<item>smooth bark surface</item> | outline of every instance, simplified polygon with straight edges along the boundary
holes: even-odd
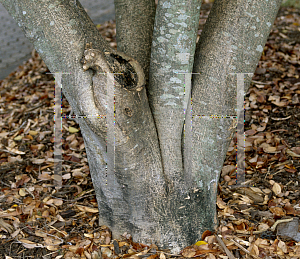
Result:
[[[116,18],[117,47],[119,51],[123,52],[128,55],[136,59],[140,64],[144,71],[146,79],[146,83],[148,83],[149,77],[149,70],[151,47],[153,30],[155,15],[155,0],[115,0]]]
[[[184,175],[181,145],[182,147],[182,134],[187,104],[187,98],[191,89],[187,87],[186,80],[190,79],[189,74],[192,72],[200,12],[201,1],[197,0],[181,1],[172,0],[170,1],[159,1],[156,12],[156,18],[152,46],[150,69],[150,82],[148,90],[150,106],[153,114],[158,134],[164,172],[168,180],[169,192],[187,193],[186,186],[184,180]]]
[[[197,46],[193,72],[198,74],[193,74],[192,91],[192,141],[190,150],[185,149],[185,160],[189,166],[185,172],[190,188],[198,188],[202,190],[201,208],[205,208],[199,218],[201,226],[212,226],[216,224],[216,201],[217,187],[220,173],[232,136],[236,129],[236,119],[228,116],[237,116],[236,106],[237,90],[237,84],[236,73],[253,73],[258,62],[280,6],[281,0],[268,1],[258,0],[249,2],[245,1],[215,0]],[[251,78],[245,74],[245,93],[249,86]],[[243,109],[243,105],[238,109]]]

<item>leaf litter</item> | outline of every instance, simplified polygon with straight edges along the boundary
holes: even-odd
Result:
[[[134,242],[128,232],[119,237],[114,237],[107,226],[98,226],[98,208],[90,176],[84,144],[79,127],[74,120],[62,118],[63,172],[63,188],[55,190],[53,173],[54,123],[54,80],[44,63],[35,51],[27,62],[0,82],[0,217],[0,258],[101,258],[105,259],[132,258],[164,259],[169,258],[292,258],[300,258],[300,236],[299,231],[300,197],[300,134],[300,105],[299,101],[300,89],[300,10],[293,8],[281,8],[262,54],[245,101],[245,150],[246,186],[236,187],[236,138],[230,145],[218,185],[219,192],[217,202],[219,226],[216,233],[205,231],[195,244],[185,248],[179,254],[175,255],[154,245],[147,245]],[[96,26],[112,47],[116,47],[115,23],[111,21]],[[211,6],[203,3],[198,35],[200,35]],[[72,111],[67,101],[63,96],[62,104],[63,114],[67,115]]]

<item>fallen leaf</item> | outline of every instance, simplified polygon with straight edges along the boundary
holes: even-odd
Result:
[[[33,159],[31,160],[33,164],[41,164],[45,162],[45,159]]]
[[[97,213],[99,212],[98,208],[93,208],[85,206],[77,205],[76,206],[80,211],[93,213]]]
[[[281,192],[281,187],[278,183],[274,183],[273,188],[272,186],[272,190],[276,196],[280,194]]]
[[[19,150],[14,148],[6,147],[7,150],[13,153],[21,155],[25,154],[25,152],[19,151]]]
[[[204,241],[198,241],[194,244],[197,246],[202,246],[200,245],[209,244]]]
[[[68,131],[71,133],[75,133],[79,132],[79,130],[73,127],[69,126]]]

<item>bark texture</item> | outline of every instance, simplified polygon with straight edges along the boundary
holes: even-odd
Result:
[[[156,130],[146,94],[144,74],[140,65],[132,58],[122,53],[111,49],[101,36],[78,1],[46,1],[35,3],[29,1],[1,1],[10,13],[17,21],[52,72],[63,72],[62,82],[63,92],[71,105],[75,115],[86,115],[77,119],[84,138],[91,174],[96,193],[99,210],[99,224],[108,225],[116,237],[125,232],[132,233],[134,239],[141,242],[150,243],[159,240],[160,231],[159,222],[160,214],[156,209],[157,205],[161,207],[165,196],[165,183],[161,161]],[[114,136],[114,154],[107,153],[106,149],[110,148],[106,141],[108,133],[107,126],[110,122],[108,117],[115,119],[117,123],[113,126]],[[112,97],[112,106],[108,104]],[[109,174],[107,169],[112,169]],[[161,244],[167,242],[163,240]]]
[[[156,12],[156,18],[153,37],[150,70],[150,82],[148,92],[150,105],[154,118],[158,134],[164,172],[168,180],[169,192],[187,193],[184,177],[181,143],[185,114],[187,107],[187,99],[190,93],[190,84],[186,84],[186,80],[190,79],[190,74],[193,66],[200,12],[201,1],[197,0],[180,1],[174,0],[169,1],[159,1]]]
[[[193,71],[194,73],[192,83],[192,120],[191,143],[186,146],[184,159],[186,167],[185,174],[188,179],[186,183],[192,188],[198,188],[202,190],[203,198],[200,204],[203,209],[199,218],[201,229],[205,230],[202,226],[216,226],[217,221],[216,206],[217,187],[220,173],[232,136],[236,128],[236,118],[229,116],[237,116],[236,108],[242,108],[237,106],[236,100],[237,94],[237,82],[236,73],[253,73],[258,62],[280,6],[281,0],[266,1],[262,0],[246,1],[215,0],[197,46]],[[245,93],[249,86],[251,77],[245,75]]]
[[[155,0],[115,0],[116,20],[117,44],[118,50],[136,59],[140,64],[144,71],[146,79],[146,84],[148,84],[149,76],[149,68],[151,48],[152,39],[154,22],[155,16]]]
[[[118,48],[126,52],[115,51],[105,42],[78,1],[52,0],[35,1],[27,0],[0,0],[24,31],[52,72],[62,72],[63,91],[76,115],[86,115],[77,119],[84,138],[90,169],[98,203],[100,224],[110,227],[115,237],[126,232],[131,233],[135,242],[156,243],[159,247],[171,249],[174,253],[200,239],[204,230],[216,228],[216,199],[218,179],[235,124],[234,120],[225,115],[235,115],[236,93],[236,78],[230,73],[246,73],[253,72],[260,56],[281,2],[277,0],[262,0],[244,1],[216,0],[195,52],[195,46],[201,0],[174,1],[160,1],[156,13],[149,76],[148,71],[153,24],[153,1],[129,1],[138,8],[136,15],[132,6],[127,6],[127,2],[117,0]],[[196,74],[191,77],[192,66]],[[193,103],[188,101],[191,93]],[[150,82],[146,89],[148,75]],[[192,83],[192,93],[189,87]]]

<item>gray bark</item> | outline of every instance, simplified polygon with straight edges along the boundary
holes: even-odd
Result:
[[[151,48],[153,29],[154,22],[155,16],[155,0],[142,0],[138,1],[134,0],[115,0],[116,18],[117,47],[118,50],[132,57],[138,61],[143,69],[145,74],[146,80],[146,84],[148,84],[149,74],[149,68]]]
[[[117,237],[125,232],[132,233],[134,240],[149,243],[156,241],[160,232],[158,222],[160,215],[155,210],[156,206],[163,207],[162,203],[165,196],[165,186],[156,131],[146,95],[144,74],[139,64],[133,59],[109,47],[83,9],[78,1],[54,1],[49,0],[37,3],[30,1],[2,1],[3,5],[17,21],[33,44],[51,71],[64,73],[62,79],[63,91],[76,115],[87,115],[87,118],[77,118],[85,143],[92,178],[99,207],[99,223],[110,227],[113,233]],[[107,119],[90,115],[111,114],[110,106],[106,108],[107,96],[112,94],[107,92],[107,80],[113,81],[109,76],[99,73],[108,73],[125,72],[114,56],[118,56],[124,61],[125,65],[132,64],[134,74],[138,74],[137,82],[129,82],[133,85],[120,85],[116,80],[115,91],[116,109],[115,107],[116,124],[114,128],[115,136],[115,157],[109,157],[106,152],[106,130]],[[80,61],[84,54],[87,60],[88,52],[95,52],[95,60],[90,60],[83,65]],[[107,174],[107,166],[115,165],[115,172]],[[84,53],[86,43],[92,43],[92,48]],[[162,243],[166,243],[165,239]]]
[[[146,74],[149,61],[151,35],[137,35],[140,30],[150,33],[153,25],[153,1],[147,9],[144,1],[140,2],[138,9],[143,13],[151,11],[140,29],[135,25],[129,37],[123,33],[125,21],[140,21],[137,16],[131,19],[122,8],[127,6],[118,1],[119,31],[118,45],[127,54],[111,49],[101,36],[78,1],[61,1],[0,0],[5,7],[16,20],[52,72],[63,72],[63,91],[75,114],[88,115],[77,119],[84,138],[91,174],[97,197],[99,212],[99,224],[109,226],[115,237],[126,232],[131,233],[135,241],[146,243],[154,242],[159,246],[176,252],[200,239],[203,231],[207,229],[213,230],[216,226],[216,195],[218,178],[235,123],[229,118],[213,119],[208,116],[234,114],[236,95],[234,77],[228,73],[253,72],[279,8],[280,0],[267,1],[259,0],[249,1],[216,1],[210,15],[195,54],[196,31],[198,25],[200,2],[196,0],[160,2],[156,13],[148,87]],[[188,99],[191,91],[183,88],[184,76],[173,72],[191,72],[194,60],[193,72],[202,74],[185,78],[186,85],[192,84],[192,140],[183,134],[184,125],[184,110],[190,110],[191,105]],[[107,128],[113,118],[117,121],[114,127]],[[187,139],[183,150],[181,146],[183,135]],[[186,112],[186,124],[190,123],[190,113]],[[108,104],[115,99],[115,108]],[[130,47],[130,40],[134,41],[134,48]],[[140,1],[131,1],[136,5]],[[115,80],[115,88],[111,87]]]
[[[201,226],[212,226],[217,224],[216,202],[217,187],[220,173],[232,136],[236,129],[236,118],[229,118],[229,115],[237,116],[236,108],[243,109],[243,107],[236,107],[237,89],[237,81],[235,73],[253,73],[260,57],[280,6],[281,0],[271,1],[254,0],[250,2],[246,1],[230,1],[216,0],[211,10],[197,46],[193,71],[200,74],[194,74],[192,84],[192,142],[185,150],[186,154],[184,158],[189,166],[185,171],[188,186],[201,190],[201,207],[206,209],[201,211],[199,219]],[[245,93],[249,86],[251,77],[245,76]]]
[[[197,0],[180,1],[173,0],[166,2],[160,1],[157,6],[156,19],[153,38],[150,69],[150,83],[148,88],[150,105],[154,118],[158,134],[164,171],[167,176],[170,193],[176,192],[187,193],[184,177],[181,146],[182,134],[185,116],[184,115],[187,108],[186,97],[189,97],[190,89],[186,89],[185,80],[189,79],[185,75],[192,72],[199,20],[201,1]]]

